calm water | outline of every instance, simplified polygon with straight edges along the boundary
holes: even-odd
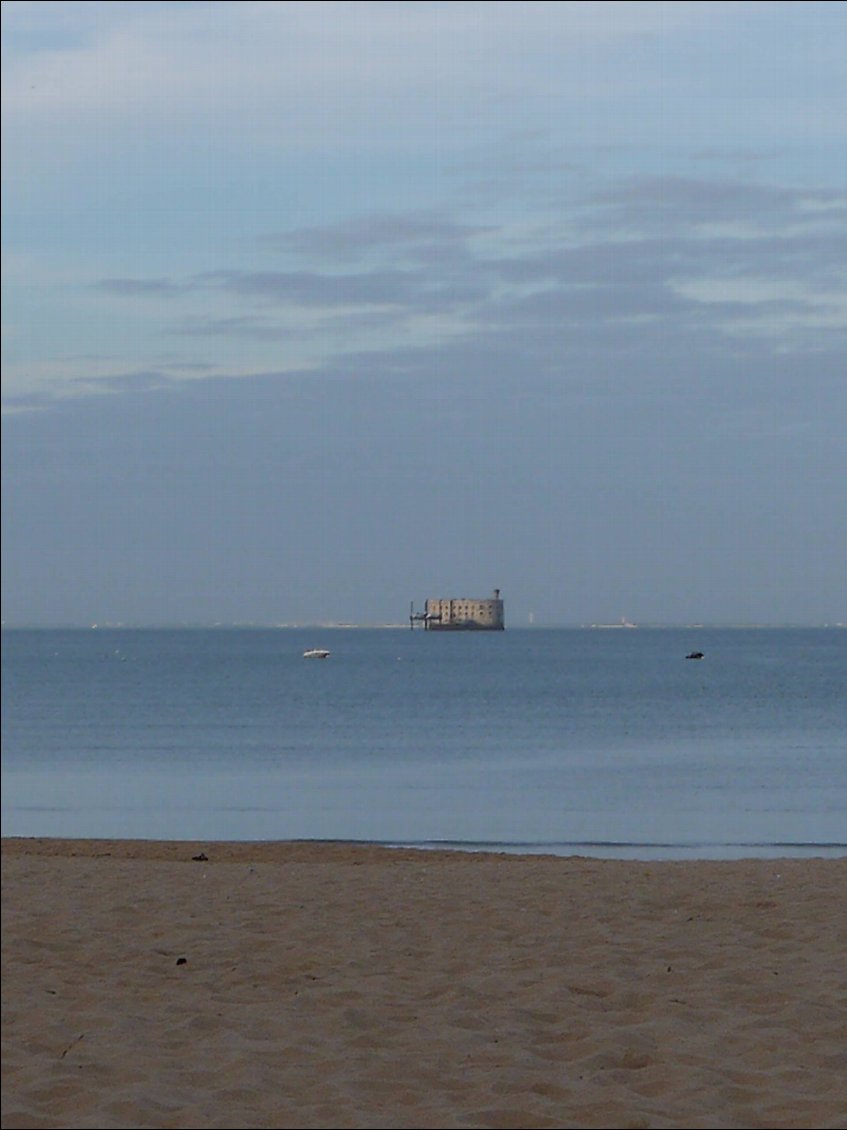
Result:
[[[504,633],[446,634],[390,630],[7,631],[3,633],[2,835],[246,840],[334,839],[655,858],[847,854],[847,632],[840,630],[508,630]],[[303,660],[302,651],[315,645],[332,649],[329,660]],[[705,652],[701,661],[684,659],[694,649]]]

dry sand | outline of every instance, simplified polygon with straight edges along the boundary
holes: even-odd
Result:
[[[418,851],[335,844],[241,844],[108,841],[3,840],[3,1127],[98,1128],[493,1128],[594,1127],[847,1128],[847,859],[650,862]]]

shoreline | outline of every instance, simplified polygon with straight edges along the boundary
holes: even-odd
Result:
[[[422,1127],[564,1127],[843,1128],[847,1125],[847,859],[644,860],[392,847],[333,841],[237,842],[3,838],[3,1128],[243,1127]]]
[[[290,849],[302,854],[310,849],[351,850],[372,850],[432,855],[438,854],[529,858],[615,860],[638,863],[778,861],[782,859],[800,861],[847,859],[847,842],[696,842],[690,843],[599,841],[547,842],[541,843],[489,841],[431,840],[412,841],[291,838],[287,839],[224,839],[192,837],[176,839],[166,836],[143,836],[23,834],[8,834],[0,837],[4,852],[33,854],[96,854],[98,845],[111,853],[155,856],[159,844],[164,858],[180,858],[180,849],[211,844],[240,858],[255,851],[258,858],[273,859]]]

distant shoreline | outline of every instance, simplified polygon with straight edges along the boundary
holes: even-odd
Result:
[[[125,624],[120,623],[76,624],[37,624],[17,623],[0,625],[1,631],[78,631],[82,632],[135,631],[257,631],[266,632],[289,631],[410,631],[408,623],[368,623],[317,622],[307,623],[258,624],[254,623],[197,623]],[[634,624],[596,623],[562,624],[524,624],[508,626],[505,631],[509,633],[535,633],[549,631],[690,631],[847,630],[847,623],[651,623]],[[443,634],[501,634],[471,632]]]

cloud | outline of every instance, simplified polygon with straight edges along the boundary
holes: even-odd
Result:
[[[732,181],[666,175],[630,177],[625,181],[592,193],[585,201],[603,226],[617,225],[642,231],[675,231],[682,227],[706,227],[729,223],[741,225],[750,233],[771,229],[776,225],[824,229],[832,222],[843,222],[847,215],[847,194],[842,190],[787,187],[747,181]]]
[[[263,238],[262,243],[272,249],[337,260],[375,256],[386,252],[423,260],[463,258],[470,253],[467,244],[476,237],[490,234],[496,230],[494,225],[463,223],[454,218],[426,212],[375,214],[347,218],[336,223],[299,229]]]
[[[554,75],[561,81],[561,64],[587,48],[708,25],[715,17],[708,4],[643,2],[498,4],[457,2],[388,4],[381,2],[242,0],[241,4],[193,3],[23,3],[10,0],[2,5],[6,40],[14,43],[13,65],[6,77],[13,105],[113,114],[130,105],[162,108],[174,96],[191,91],[195,110],[225,107],[237,91],[254,108],[263,100],[305,93],[308,100],[341,86],[355,87],[371,106],[379,95],[401,94],[405,107],[435,77],[451,97],[487,86],[484,76],[497,73],[499,83],[523,82],[542,91]],[[61,98],[57,80],[38,85],[38,78],[61,80],[65,97]],[[106,85],[113,97],[105,107],[100,98]],[[524,69],[527,54],[535,59],[534,71]]]
[[[171,280],[164,279],[106,278],[98,281],[97,286],[100,290],[120,297],[169,296],[178,292],[181,288]]]
[[[541,254],[498,259],[496,268],[503,278],[516,284],[557,284],[569,286],[641,286],[658,283],[675,286],[700,280],[749,280],[750,298],[754,302],[759,283],[789,281],[793,287],[835,287],[845,282],[841,254],[847,250],[845,234],[829,237],[783,237],[744,238],[670,236],[661,239],[649,238],[586,243],[580,246],[553,249]]]
[[[201,285],[217,286],[236,294],[265,301],[324,307],[372,305],[404,305],[421,298],[426,291],[433,286],[432,280],[418,272],[397,270],[364,272],[352,274],[321,273],[314,271],[273,271],[251,272],[232,270],[223,270],[209,273],[197,281]]]
[[[141,370],[134,372],[117,374],[113,376],[99,376],[95,382],[90,380],[79,380],[78,384],[86,391],[121,393],[150,392],[175,388],[180,383],[173,375],[161,370]]]
[[[147,298],[163,297],[163,331],[175,337],[282,342],[289,349],[320,350],[310,364],[367,347],[371,353],[411,346],[432,347],[463,337],[483,351],[506,331],[524,335],[515,342],[530,355],[540,349],[557,350],[561,358],[586,352],[653,351],[656,341],[674,341],[713,353],[722,337],[733,350],[744,335],[753,335],[770,349],[800,349],[847,332],[847,289],[844,274],[847,244],[843,194],[685,178],[644,177],[586,194],[575,211],[563,202],[558,226],[549,215],[485,225],[418,211],[375,213],[258,238],[258,245],[275,258],[311,262],[309,268],[250,270],[226,267],[181,278],[106,278],[99,287],[128,303]]]
[[[207,337],[248,338],[256,340],[271,341],[283,340],[291,333],[283,327],[272,325],[256,316],[234,316],[219,318],[204,316],[189,316],[180,322],[171,326],[167,332],[171,334],[193,337]]]
[[[472,143],[538,128],[540,121],[569,144],[662,141],[656,123],[710,100],[743,107],[716,131],[702,113],[688,118],[687,134],[700,147],[718,139],[729,146],[755,107],[762,128],[794,83],[774,87],[772,41],[781,6],[767,5],[753,38],[746,6],[720,3],[462,3],[309,2],[173,3],[8,3],[3,4],[4,32],[3,102],[8,140],[33,169],[50,164],[51,148],[67,162],[76,155],[169,153],[182,159],[205,144],[225,148],[228,155],[318,153],[328,146],[370,154],[441,148],[460,160]],[[835,75],[839,66],[826,29],[834,26],[838,5],[806,4],[794,35],[815,75]],[[793,121],[781,111],[782,138],[802,139],[811,129],[844,139],[844,125],[824,97],[809,121]]]

